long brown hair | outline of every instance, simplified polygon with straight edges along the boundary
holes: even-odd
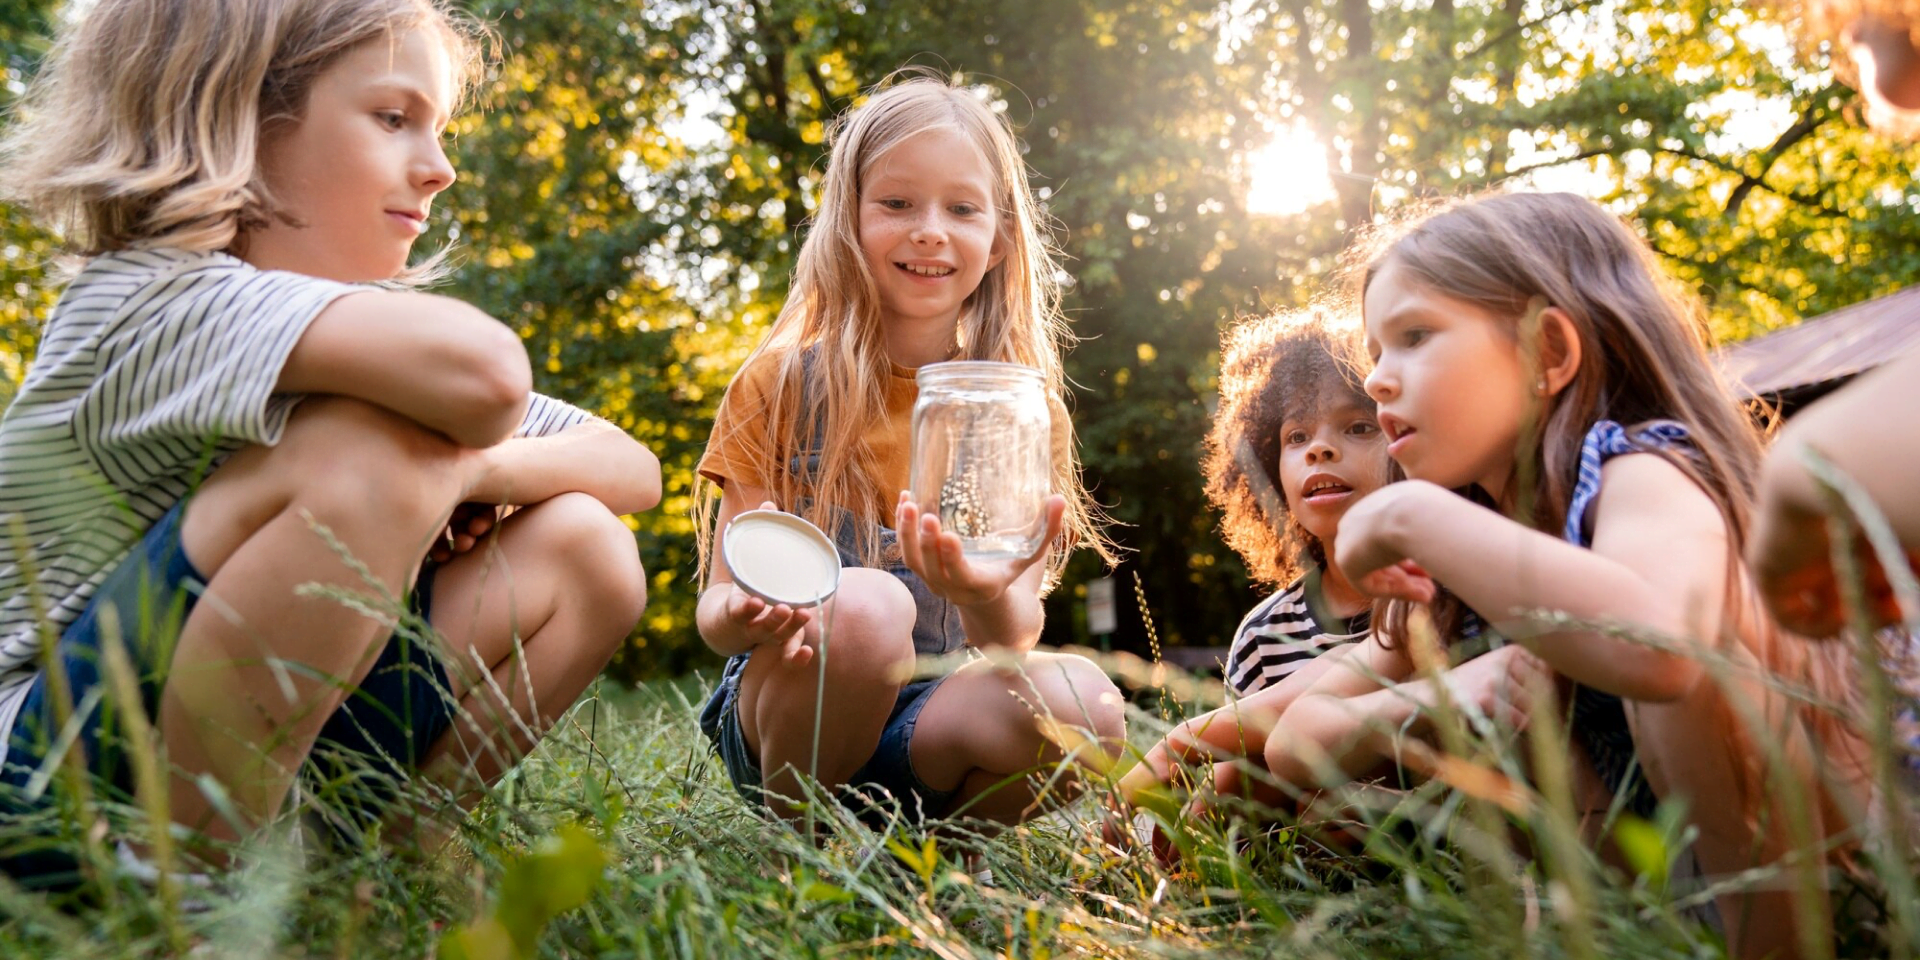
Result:
[[[169,247],[205,252],[231,249],[246,231],[280,216],[258,167],[261,138],[302,116],[312,84],[330,65],[363,43],[424,27],[440,36],[455,70],[457,103],[479,72],[484,30],[439,0],[100,0],[64,33],[25,96],[0,148],[0,194],[22,203],[63,235],[70,250],[85,256],[126,249]]]
[[[1580,448],[1590,426],[1601,420],[1614,420],[1629,428],[1656,419],[1684,424],[1695,440],[1690,455],[1655,450],[1703,488],[1724,516],[1734,551],[1745,540],[1764,439],[1707,356],[1708,331],[1701,303],[1666,274],[1645,244],[1618,219],[1591,201],[1571,194],[1514,193],[1434,204],[1374,230],[1350,256],[1356,302],[1389,261],[1434,290],[1505,319],[1530,362],[1536,352],[1522,327],[1542,305],[1560,309],[1568,318],[1580,342],[1580,366],[1566,388],[1547,399],[1522,436],[1506,513],[1532,528],[1559,535],[1578,479]],[[1432,610],[1442,637],[1454,636],[1465,615],[1457,599],[1445,595]],[[1391,603],[1379,622],[1389,643],[1404,639],[1407,605]]]
[[[1777,627],[1760,606],[1742,559],[1765,437],[1708,357],[1709,334],[1700,301],[1665,273],[1645,243],[1596,203],[1574,195],[1515,193],[1437,204],[1375,231],[1350,261],[1356,299],[1384,266],[1391,262],[1441,294],[1473,304],[1505,320],[1530,363],[1538,352],[1527,320],[1545,305],[1564,311],[1581,343],[1580,365],[1568,387],[1547,399],[1522,436],[1507,503],[1490,505],[1523,524],[1559,536],[1566,522],[1585,434],[1596,421],[1613,419],[1629,429],[1653,420],[1676,420],[1692,434],[1688,452],[1652,449],[1688,475],[1717,505],[1729,530],[1723,633],[1742,637],[1755,658],[1774,675],[1812,690],[1825,704],[1799,710],[1809,729],[1840,763],[1858,761],[1865,747],[1856,723],[1858,695],[1847,645],[1814,643]],[[1396,601],[1377,606],[1374,621],[1388,644],[1406,641],[1412,604]],[[1432,606],[1436,630],[1444,641],[1457,638],[1468,613],[1459,599],[1443,592]],[[1759,791],[1757,778],[1747,785],[1750,794]]]
[[[957,130],[981,151],[991,171],[1003,258],[963,303],[956,333],[959,359],[1015,362],[1041,370],[1050,398],[1065,397],[1061,350],[1071,337],[1060,309],[1059,269],[1046,218],[1032,193],[1017,142],[1005,119],[974,90],[923,71],[903,71],[881,84],[864,103],[842,116],[830,131],[821,199],[800,252],[789,297],[763,340],[742,365],[776,363],[764,416],[731,427],[759,433],[753,448],[767,452],[770,465],[783,465],[800,450],[821,450],[818,471],[806,479],[774,468],[765,476],[773,500],[789,511],[806,498],[805,517],[828,530],[842,510],[862,517],[872,504],[892,504],[894,491],[881,491],[872,454],[862,437],[870,424],[884,420],[890,362],[885,352],[878,288],[859,246],[858,214],[861,189],[880,157],[910,138],[933,129]],[[1056,459],[1054,489],[1066,496],[1065,540],[1092,548],[1110,563],[1114,550],[1103,534],[1069,441],[1069,455]],[[703,572],[710,554],[719,492],[704,478],[697,481],[697,519]],[[857,552],[866,564],[881,558],[871,525],[860,524]],[[1069,552],[1058,548],[1050,554],[1048,584],[1056,581]]]

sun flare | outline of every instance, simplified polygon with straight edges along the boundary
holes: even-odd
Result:
[[[1283,216],[1301,213],[1335,198],[1328,167],[1325,148],[1310,131],[1298,126],[1289,126],[1278,131],[1270,144],[1246,156],[1250,179],[1246,208],[1250,214]]]

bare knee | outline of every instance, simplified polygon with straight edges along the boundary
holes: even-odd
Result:
[[[915,613],[914,599],[899,579],[885,572],[862,568],[843,569],[840,586],[832,600],[818,614],[809,629],[816,644],[825,640],[828,676],[858,682],[884,682],[898,688],[911,674],[916,656],[911,637]]]
[[[1125,737],[1125,722],[1123,698],[1116,685],[1097,665],[1083,657],[1071,655],[1053,655],[1040,662],[1029,662],[1026,672],[1041,700],[1039,707],[1056,721],[1089,730],[1100,740],[1116,742]]]
[[[524,533],[538,537],[535,553],[565,572],[560,588],[595,620],[604,622],[608,634],[623,638],[638,622],[647,604],[645,574],[631,530],[603,504],[584,493],[566,493],[525,509],[525,516],[512,521],[526,526]]]

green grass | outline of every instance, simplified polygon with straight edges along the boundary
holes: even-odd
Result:
[[[212,957],[360,957],[429,955],[449,933],[465,930],[468,956],[615,957],[1226,957],[1715,956],[1720,947],[1657,888],[1658,868],[1638,878],[1603,868],[1583,851],[1553,847],[1546,803],[1516,814],[1432,783],[1374,816],[1380,826],[1365,849],[1330,850],[1295,830],[1195,825],[1188,866],[1170,874],[1141,853],[1120,854],[1092,842],[1090,802],[992,838],[956,824],[932,834],[903,827],[881,836],[828,811],[838,828],[820,845],[748,808],[733,792],[694,723],[708,681],[692,678],[590,696],[480,807],[445,848],[429,853],[370,845],[344,853],[301,852],[280,831],[246,849],[242,869],[202,899],[203,912],[170,911],[151,889],[124,878],[103,880],[84,904],[0,888],[0,957],[79,958],[193,954]],[[1679,831],[1650,825],[1640,838],[1654,864],[1678,852]],[[1135,711],[1130,725],[1142,745],[1165,726],[1154,714]],[[515,930],[538,932],[531,953],[515,954]],[[1523,858],[1517,844],[1564,851],[1559,858]],[[108,818],[138,830],[137,812],[108,810]],[[1495,767],[1511,762],[1469,742],[1468,749]],[[592,840],[556,843],[571,823]],[[1853,932],[1852,950],[1885,953]],[[568,884],[580,885],[584,903],[572,910]],[[0,844],[16,838],[20,825],[0,826]],[[990,886],[971,876],[984,867],[993,871]]]

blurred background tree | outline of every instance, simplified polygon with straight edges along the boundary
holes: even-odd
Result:
[[[23,376],[45,317],[59,291],[56,282],[57,239],[7,202],[0,201],[0,406],[10,401]],[[50,45],[51,18],[60,4],[54,0],[8,0],[0,5],[0,118],[5,116]]]
[[[890,72],[908,63],[964,75],[1012,119],[1070,260],[1068,308],[1081,342],[1067,358],[1087,475],[1126,547],[1116,648],[1146,651],[1133,576],[1163,643],[1221,644],[1256,597],[1237,558],[1219,544],[1196,467],[1213,392],[1219,329],[1235,315],[1300,304],[1325,277],[1352,231],[1411,201],[1493,187],[1576,190],[1620,211],[1708,301],[1717,334],[1735,339],[1898,288],[1920,268],[1913,152],[1866,134],[1852,93],[1744,2],[1623,0],[961,0],[942,5],[814,0],[681,0],[650,4],[475,0],[473,10],[497,28],[506,55],[475,109],[454,126],[459,184],[436,207],[434,240],[457,244],[462,266],[449,289],[513,324],[527,341],[543,389],[594,408],[652,446],[663,460],[668,499],[634,524],[651,578],[651,610],[617,668],[629,677],[713,663],[693,631],[692,470],[725,383],[779,306],[813,202],[827,123]],[[13,211],[4,212],[0,364],[14,382],[52,295],[50,239]],[[11,97],[40,52],[52,1],[11,0],[0,12],[0,97]],[[1084,583],[1106,572],[1082,557],[1049,603],[1048,642],[1085,642]]]

